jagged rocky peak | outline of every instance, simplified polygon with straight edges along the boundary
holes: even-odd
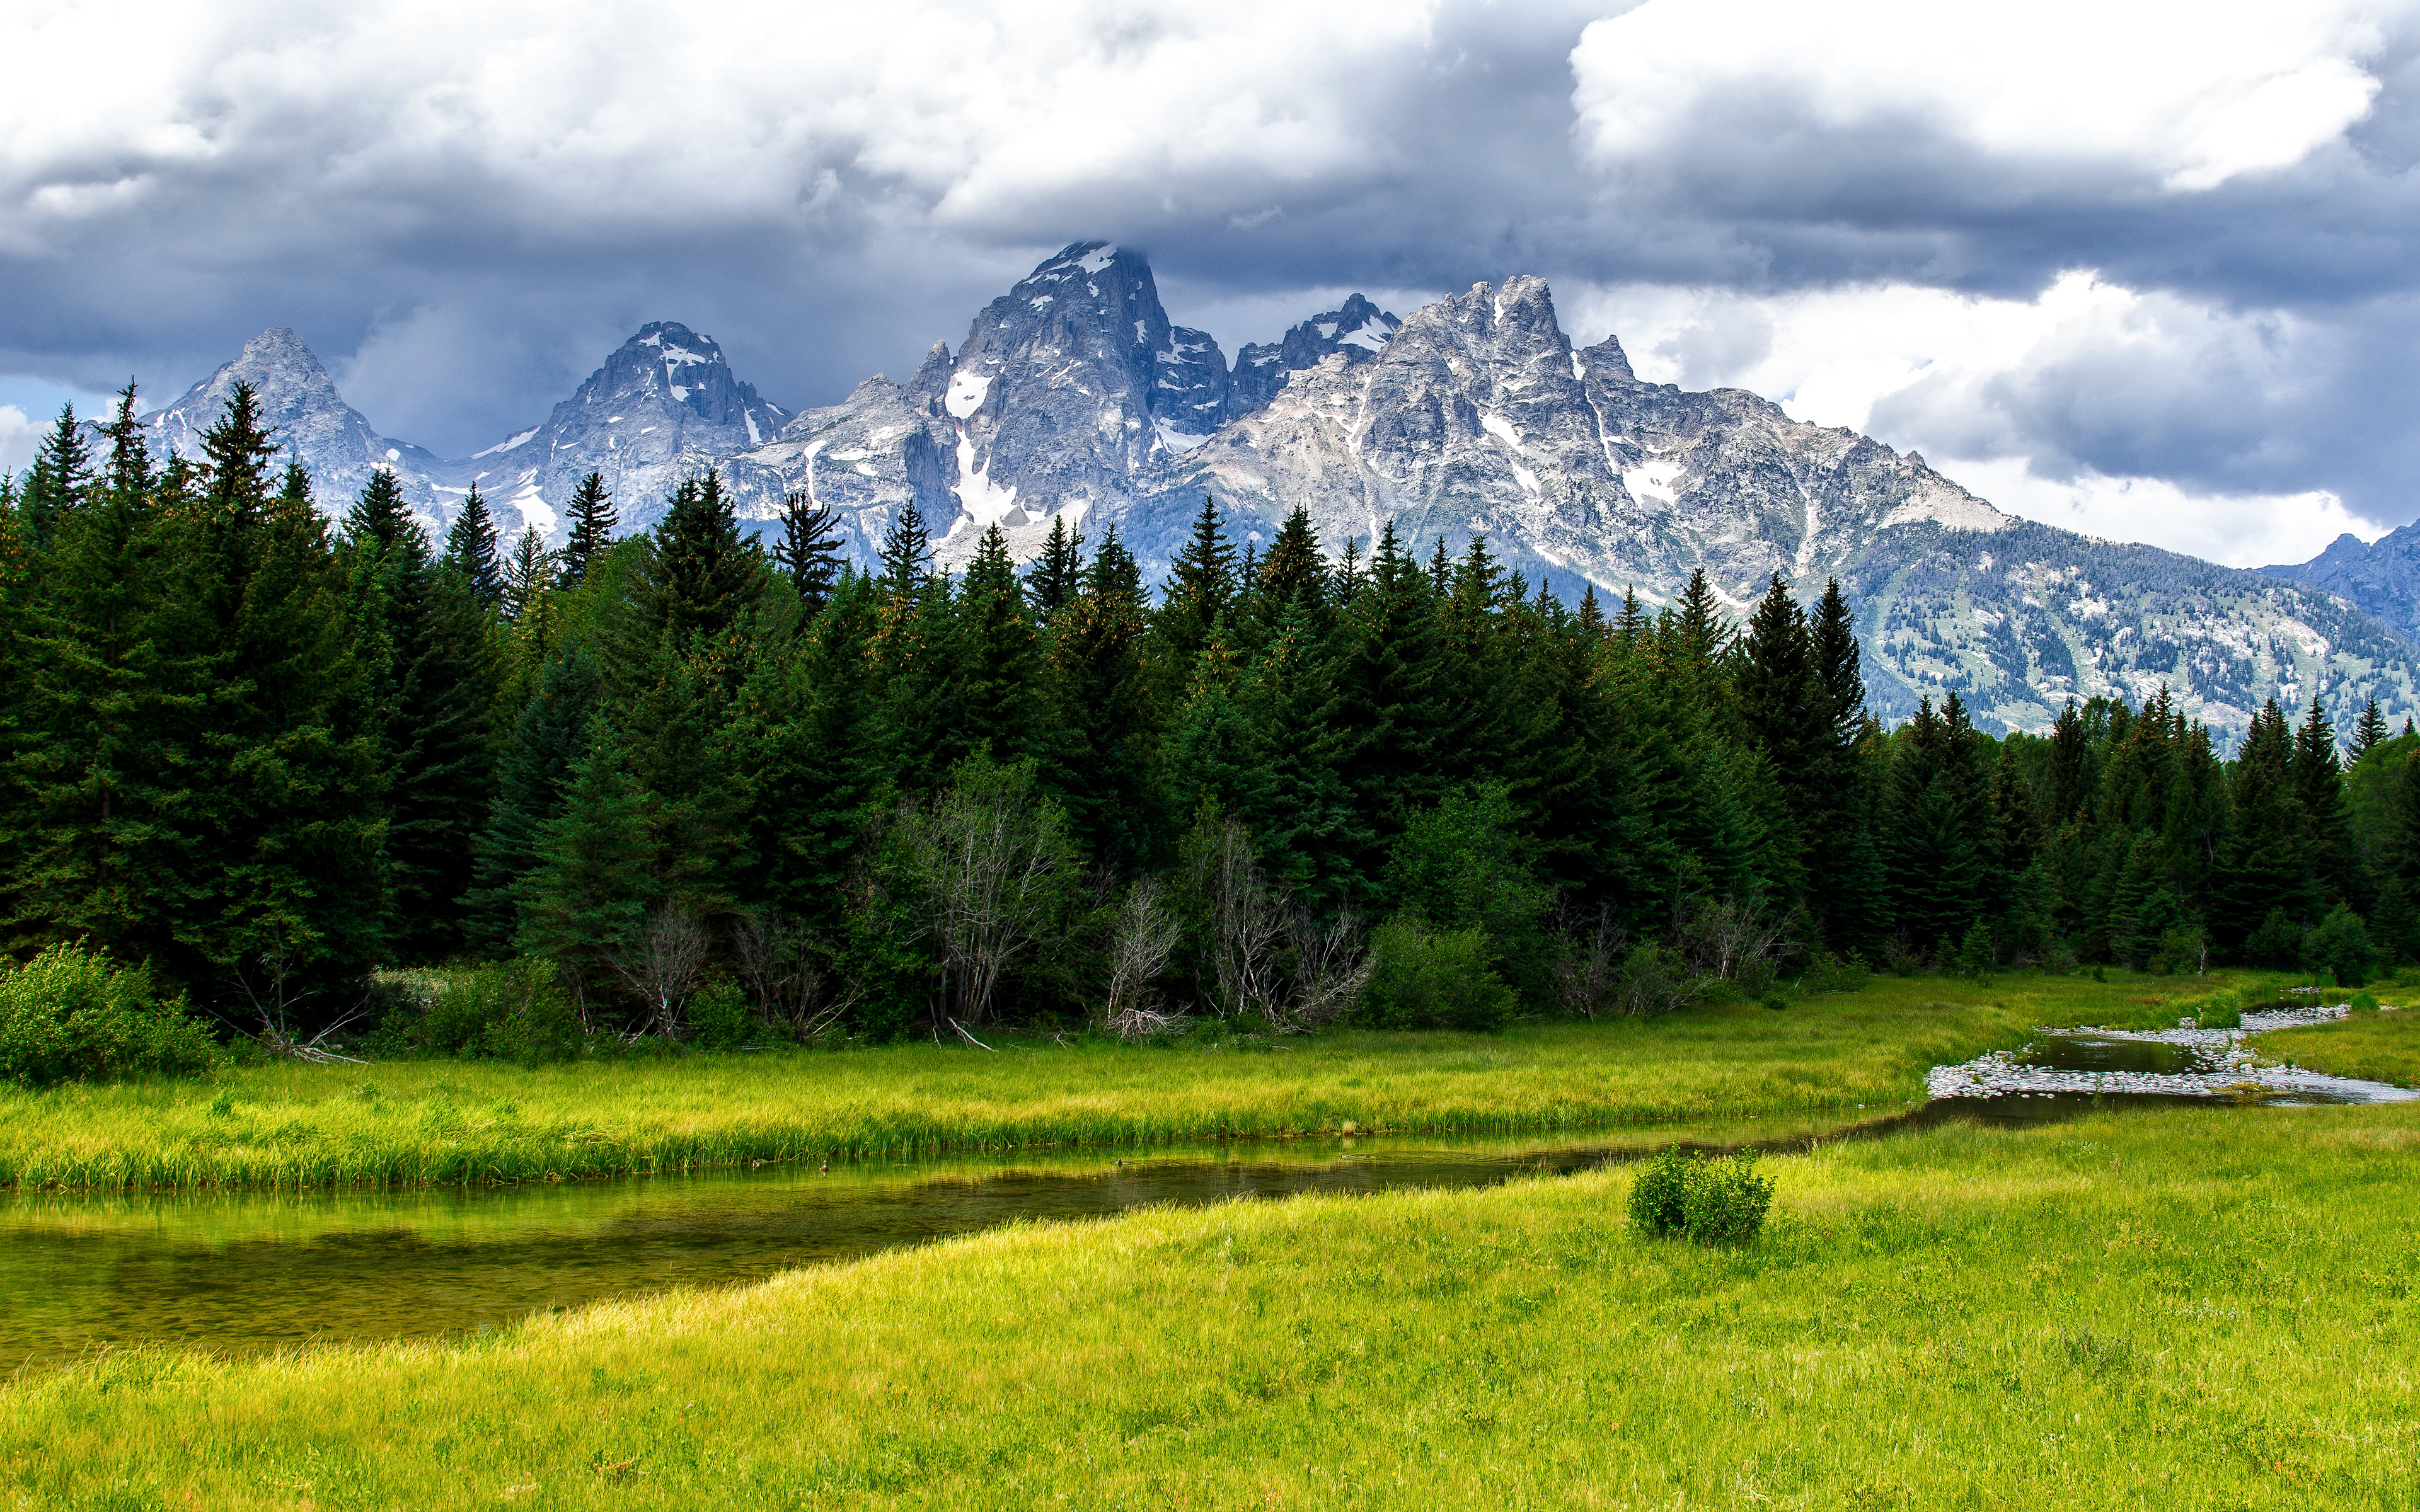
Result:
[[[587,472],[599,471],[612,490],[623,529],[644,528],[660,517],[668,493],[684,478],[773,439],[791,416],[736,377],[717,342],[676,322],[658,321],[643,326],[540,424],[522,429],[474,455],[448,480],[454,500],[473,485],[489,497],[502,528],[511,532],[532,526],[551,539],[560,539],[566,528],[561,512]]]
[[[1201,444],[1226,418],[1228,373],[1223,354],[1208,333],[1171,325],[1143,255],[1109,243],[1084,240],[1049,258],[977,316],[937,395],[932,393],[939,347],[909,386],[910,394],[928,394],[926,413],[948,427],[956,509],[939,537],[942,561],[964,560],[985,529],[1001,524],[1019,548],[1037,543],[1051,515],[1071,510],[1076,520],[1101,501],[1122,498],[1134,476],[1156,458]]]
[[[1290,374],[1312,368],[1330,355],[1342,352],[1349,363],[1374,361],[1403,322],[1395,316],[1382,311],[1357,292],[1335,310],[1317,315],[1291,328],[1278,343],[1249,344],[1239,349],[1231,387],[1230,416],[1249,414],[1264,407],[1284,385]]]
[[[2368,544],[2348,532],[2308,563],[2258,568],[2264,575],[2293,580],[2345,599],[2391,625],[2413,640],[2420,640],[2420,524],[2405,525]]]
[[[436,527],[442,517],[430,474],[444,465],[423,448],[380,437],[365,419],[344,401],[329,374],[307,344],[292,329],[275,326],[248,340],[238,356],[146,420],[161,450],[196,458],[201,455],[201,434],[219,420],[237,381],[251,384],[265,424],[280,443],[277,464],[298,460],[312,476],[315,498],[324,512],[337,515],[379,470],[393,472],[427,526]]]
[[[640,401],[660,394],[709,424],[757,425],[759,440],[774,429],[764,422],[787,418],[780,408],[761,399],[752,386],[737,378],[717,342],[676,322],[656,321],[644,326],[609,358],[575,396],[575,402],[592,405],[618,400]]]

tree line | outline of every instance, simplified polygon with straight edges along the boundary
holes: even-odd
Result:
[[[2173,971],[2226,960],[2359,973],[2420,947],[2420,736],[2390,737],[2372,704],[2344,748],[2316,698],[2296,722],[2267,706],[2232,760],[2167,698],[2070,703],[2047,736],[1980,733],[1954,693],[1892,730],[1867,712],[1853,611],[1835,581],[1804,606],[1780,577],[1738,623],[1699,573],[1668,605],[1565,603],[1497,563],[1482,536],[1419,561],[1389,526],[1330,555],[1303,511],[1239,549],[1207,499],[1165,583],[1147,585],[1112,528],[1092,542],[1057,522],[1040,558],[1019,569],[995,528],[959,573],[938,571],[923,520],[903,507],[870,570],[844,562],[830,515],[794,497],[767,547],[743,531],[714,472],[680,484],[653,530],[622,537],[601,477],[582,486],[560,550],[531,531],[506,547],[474,488],[442,543],[428,539],[383,471],[332,523],[240,384],[194,458],[150,456],[130,384],[96,442],[67,414],[26,474],[0,481],[1,900],[12,955],[82,940],[148,969],[227,1019],[310,1026],[341,1015],[377,966],[462,960],[545,960],[595,1028],[677,1035],[699,991],[735,992],[793,1033],[968,1035],[997,1020],[1085,1018],[1140,1033],[1206,1012],[1297,1028],[1332,1021],[1485,1026],[1514,1012],[1656,1012],[1717,981],[1745,991],[1852,956],[1910,971],[2109,963]]]

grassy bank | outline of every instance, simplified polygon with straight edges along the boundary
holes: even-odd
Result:
[[[136,1350],[0,1390],[0,1483],[39,1506],[390,1507],[1195,1505],[2406,1506],[2420,1499],[2420,1266],[2410,1246],[2420,1109],[2161,1110],[2015,1131],[1957,1127],[1769,1162],[1781,1194],[1768,1236],[1735,1254],[1636,1238],[1622,1220],[1623,1171],[1464,1194],[1301,1200],[999,1231],[734,1290],[677,1294],[533,1321],[472,1348],[396,1347],[238,1364]]]
[[[1638,1120],[1848,1107],[1915,1100],[1926,1068],[2021,1041],[2030,1026],[2173,1013],[2220,982],[2011,978],[1993,984],[1879,978],[1864,992],[1802,1000],[1782,1013],[1749,1005],[1701,1008],[1647,1023],[1528,1025],[1499,1035],[1339,1033],[1305,1040],[1134,1047],[1103,1041],[997,1040],[998,1053],[923,1042],[828,1053],[700,1056],[667,1061],[583,1062],[530,1069],[489,1061],[403,1061],[365,1066],[287,1063],[235,1069],[216,1080],[0,1091],[0,1185],[79,1187],[291,1186],[543,1180],[860,1153],[1122,1144],[1347,1131],[1437,1133],[1572,1130]]]
[[[2337,1022],[2273,1032],[2259,1037],[2257,1045],[2261,1055],[2336,1075],[2410,1087],[2420,1086],[2420,1008],[2407,1008],[2395,1012],[2361,1011]]]

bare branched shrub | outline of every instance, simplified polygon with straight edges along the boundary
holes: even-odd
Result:
[[[1679,952],[1652,942],[1641,942],[1624,953],[1614,969],[1607,1001],[1617,1012],[1638,1018],[1660,1016],[1691,1005],[1706,993],[1714,979],[1695,971]]]
[[[941,997],[952,1018],[983,1024],[1008,966],[1047,931],[1077,881],[1075,856],[1061,809],[1033,791],[1030,771],[1011,768],[967,772],[926,809],[903,808],[900,820],[921,882],[928,927],[942,964]]]
[[[1727,981],[1740,982],[1759,991],[1772,980],[1781,956],[1791,949],[1790,929],[1792,918],[1775,918],[1759,909],[1732,899],[1701,899],[1681,930],[1680,948],[1697,968]]]
[[[666,899],[651,911],[631,944],[614,953],[611,963],[632,993],[646,1005],[647,1014],[640,1032],[671,1037],[679,1028],[679,1010],[696,985],[707,957],[708,934],[695,908],[679,900]]]
[[[1565,1011],[1594,1020],[1600,1012],[1623,1011],[1615,1001],[1629,935],[1614,919],[1611,905],[1601,905],[1592,921],[1575,918],[1567,908],[1559,908],[1555,931],[1557,950],[1551,977],[1556,996]]]
[[[734,951],[739,973],[766,1023],[783,1025],[800,1042],[819,1040],[833,1029],[860,995],[856,990],[835,991],[830,978],[819,968],[811,942],[790,918],[778,908],[766,907],[740,915],[733,926]]]
[[[1276,1023],[1281,1011],[1277,1007],[1282,984],[1280,949],[1286,931],[1285,914],[1256,864],[1244,825],[1233,819],[1221,820],[1187,859],[1189,888],[1205,911],[1206,953],[1213,971],[1215,1009],[1222,1018],[1250,1013]]]
[[[1374,963],[1357,918],[1348,907],[1324,925],[1307,909],[1297,905],[1286,913],[1286,935],[1294,964],[1287,993],[1271,1016],[1273,1027],[1295,1032],[1320,1028],[1338,1021],[1352,1010],[1369,981]]]
[[[1182,922],[1168,903],[1166,886],[1157,878],[1145,877],[1132,884],[1118,905],[1109,940],[1109,992],[1102,1021],[1107,1029],[1129,1041],[1182,1030],[1190,1021],[1187,1015],[1166,1008],[1153,985],[1165,969],[1182,934]]]

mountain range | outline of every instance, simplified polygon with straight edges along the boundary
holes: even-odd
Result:
[[[2397,716],[2415,711],[2413,649],[2420,640],[2420,526],[2366,548],[2349,536],[2303,567],[2239,571],[2149,547],[2107,542],[2002,514],[1926,463],[1853,431],[1794,422],[1774,402],[1738,389],[1692,392],[1639,380],[1616,337],[1575,348],[1560,326],[1546,282],[1523,274],[1474,286],[1398,318],[1358,295],[1228,361],[1213,336],[1171,322],[1145,258],[1134,249],[1078,241],[978,312],[958,349],[938,341],[905,382],[876,374],[837,404],[788,412],[737,378],[716,342],[672,321],[645,325],[547,417],[459,461],[378,435],[293,332],[273,329],[149,421],[163,445],[191,453],[235,379],[246,378],[332,508],[387,468],[433,532],[442,532],[475,485],[506,530],[561,537],[560,507],[589,470],[605,473],[628,530],[650,525],[679,478],[716,466],[759,530],[799,491],[834,512],[847,550],[864,563],[910,499],[928,521],[942,565],[962,564],[992,524],[1031,557],[1058,517],[1093,540],[1113,526],[1155,580],[1182,543],[1205,495],[1218,501],[1237,539],[1267,542],[1290,509],[1306,507],[1331,554],[1392,522],[1409,549],[1462,551],[1474,534],[1531,583],[1665,604],[1698,567],[1741,614],[1777,572],[1809,596],[1836,576],[1854,604],[1874,709],[1891,718],[1954,689],[1987,728],[2044,729],[2068,698],[2119,693],[2139,704],[2164,686],[2219,732],[2240,732],[2265,699],[2298,705],[2317,694],[2343,717],[2371,695]]]

